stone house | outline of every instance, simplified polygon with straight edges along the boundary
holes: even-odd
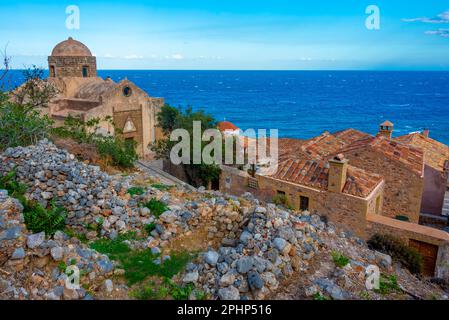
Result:
[[[322,161],[287,159],[281,162],[274,173],[269,170],[260,170],[252,177],[248,173],[226,166],[222,166],[222,173],[220,179],[220,191],[229,193],[238,194],[249,192],[266,201],[271,201],[277,196],[282,195],[290,206],[297,210],[306,210],[319,213],[342,227],[350,225],[352,230],[356,233],[363,233],[367,213],[382,214],[382,197],[384,182],[382,177],[349,165],[348,160],[341,155],[327,162]]]
[[[385,185],[383,205],[383,214],[394,218],[398,217],[417,223],[419,220],[424,181],[424,155],[421,149],[395,141],[390,140],[393,129],[393,123],[386,121],[380,125],[380,130],[376,137],[354,129],[348,129],[332,133],[326,132],[310,140],[295,142],[281,140],[279,144],[281,157],[290,157],[310,159],[328,160],[341,153],[356,167],[381,175],[385,180]]]
[[[349,129],[333,133],[325,132],[319,136],[309,140],[279,139],[279,165],[275,172],[259,169],[255,175],[251,176],[246,172],[229,167],[223,166],[220,181],[220,191],[238,195],[249,191],[264,200],[271,201],[277,195],[282,195],[294,209],[315,212],[325,216],[339,228],[352,231],[363,239],[369,239],[374,233],[390,233],[402,240],[405,244],[417,249],[424,256],[424,273],[429,276],[449,278],[449,268],[447,261],[449,257],[449,233],[430,227],[419,225],[425,185],[425,164],[430,167],[432,160],[426,160],[430,151],[415,144],[392,140],[393,124],[387,121],[381,124],[377,137],[353,129]],[[441,156],[437,162],[437,167],[444,171],[443,160],[446,154],[445,149],[441,147],[437,149]]]
[[[53,83],[58,91],[58,95],[49,105],[47,112],[57,125],[61,125],[68,116],[78,117],[84,121],[96,118],[104,119],[110,116],[114,125],[105,120],[100,123],[100,132],[104,134],[114,134],[115,127],[121,130],[125,139],[134,140],[137,144],[137,153],[142,157],[148,156],[152,151],[147,147],[163,135],[157,125],[156,115],[164,104],[164,99],[149,97],[145,92],[130,81],[125,79],[117,83],[108,78],[104,79],[97,76],[97,70],[96,59],[85,45],[71,38],[56,45],[48,59],[49,67],[49,81]]]
[[[394,140],[422,150],[425,156],[424,159],[425,166],[424,171],[424,187],[422,196],[421,213],[421,218],[430,222],[441,221],[444,225],[449,215],[449,147],[429,137],[429,129],[422,132],[417,132],[394,138]]]

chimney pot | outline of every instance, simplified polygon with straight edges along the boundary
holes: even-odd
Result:
[[[430,130],[428,129],[424,129],[422,133],[423,136],[425,137],[429,137]]]

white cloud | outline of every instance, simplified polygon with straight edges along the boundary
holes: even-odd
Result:
[[[140,55],[132,54],[133,55],[129,55],[122,57],[125,59],[130,60],[143,59],[144,57]]]
[[[433,30],[425,32],[426,34],[431,35],[435,35],[440,36],[445,38],[449,38],[449,29],[440,29],[436,30]]]
[[[410,18],[402,19],[402,21],[407,22],[419,22],[437,24],[444,24],[449,23],[449,10],[446,11],[441,13],[436,16],[438,17],[430,18],[426,17]]]

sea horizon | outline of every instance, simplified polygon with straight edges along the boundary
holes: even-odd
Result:
[[[203,110],[214,116],[217,121],[229,120],[243,130],[250,129],[279,129],[279,137],[309,139],[326,131],[332,132],[352,128],[375,135],[381,122],[389,120],[395,124],[393,137],[430,128],[430,137],[449,145],[449,118],[440,116],[449,113],[449,106],[446,102],[449,97],[449,71],[336,70],[143,70],[99,69],[98,76],[105,78],[109,76],[116,82],[127,78],[153,97],[163,97],[167,104],[183,108],[190,106],[195,110]],[[21,84],[23,68],[10,71],[13,86]]]

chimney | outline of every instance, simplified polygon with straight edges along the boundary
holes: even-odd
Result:
[[[329,161],[328,187],[328,191],[338,193],[342,192],[346,182],[347,176],[347,172],[348,164],[349,160],[345,158],[343,154],[339,154]]]
[[[424,129],[422,133],[423,136],[427,138],[429,137],[430,130],[428,129]]]
[[[380,128],[378,133],[377,136],[382,136],[388,139],[389,140],[391,140],[394,124],[387,120],[381,124],[380,123]]]

